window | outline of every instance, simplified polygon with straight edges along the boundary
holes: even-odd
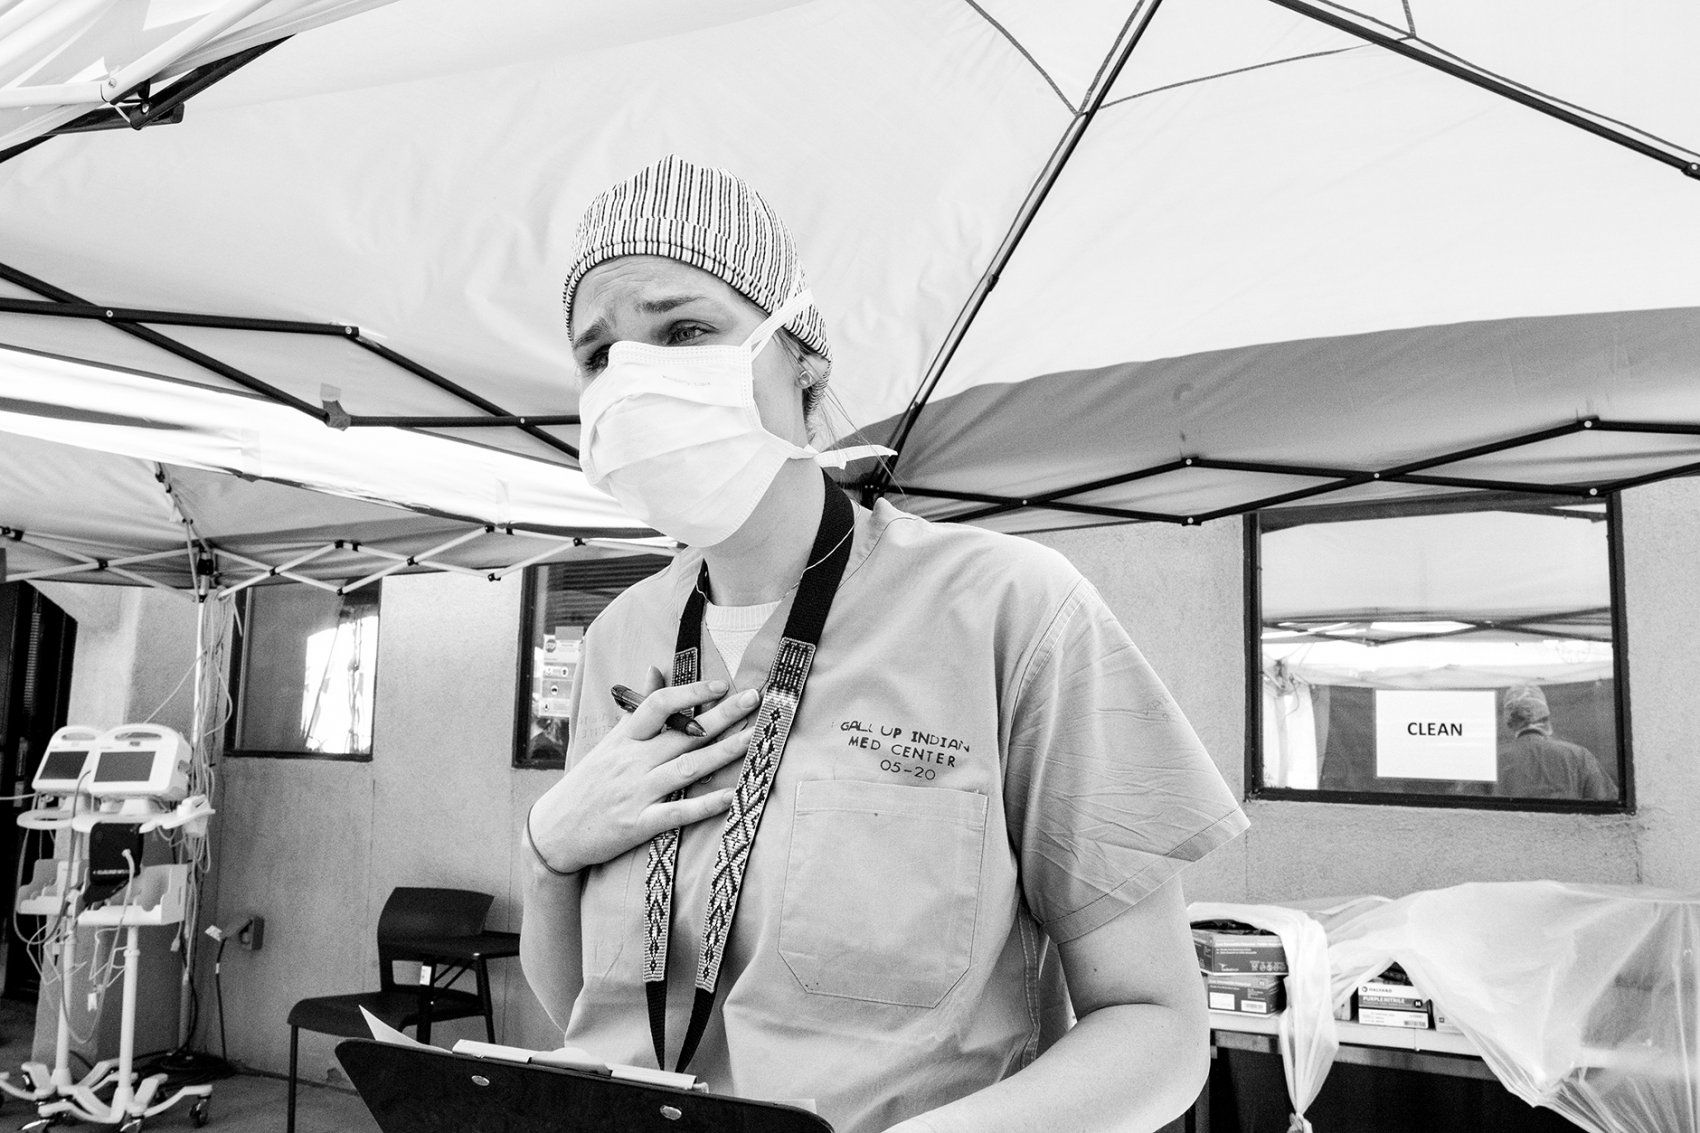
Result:
[[[1614,503],[1596,499],[1494,495],[1463,500],[1265,512],[1248,520],[1250,673],[1249,794],[1256,796],[1524,809],[1621,810],[1633,804],[1623,705],[1624,678]]]
[[[584,631],[609,602],[630,585],[666,567],[671,559],[661,555],[639,555],[533,567],[525,572],[514,760],[516,768],[563,768],[570,735],[571,692]],[[657,660],[664,670],[671,658]]]
[[[308,585],[293,583],[252,587],[242,593],[233,678],[235,710],[227,745],[233,755],[296,756],[369,761],[372,750],[380,590],[375,585],[344,595]]]

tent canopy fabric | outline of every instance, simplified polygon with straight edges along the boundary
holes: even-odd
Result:
[[[294,37],[192,98],[175,126],[53,138],[0,164],[0,344],[0,399],[54,401],[22,359],[49,356],[98,384],[117,374],[171,388],[266,396],[331,447],[437,445],[432,483],[328,477],[138,448],[124,423],[88,424],[79,444],[182,466],[229,469],[442,516],[600,534],[630,526],[585,488],[576,468],[576,386],[559,308],[559,284],[576,215],[595,192],[668,151],[736,170],[763,191],[794,229],[836,350],[829,432],[896,443],[891,466],[854,466],[855,477],[919,513],[1023,531],[1136,517],[1188,522],[1318,498],[1372,500],[1493,485],[1596,492],[1700,466],[1700,281],[1679,251],[1699,244],[1700,80],[1686,54],[1700,38],[1700,11],[1676,0],[1613,7],[1582,1],[1077,0],[1066,4],[748,0],[466,4],[413,0],[371,9]],[[491,496],[489,468],[457,485],[453,469],[509,459],[548,470],[548,491]],[[10,413],[0,428],[44,439],[59,409]]]
[[[189,88],[154,88],[154,83],[187,78],[194,88],[219,78],[288,36],[390,0],[16,0],[0,6],[0,151],[31,145],[59,129],[138,128],[165,117],[173,94],[189,95]]]

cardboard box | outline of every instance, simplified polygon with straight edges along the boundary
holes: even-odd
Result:
[[[1284,949],[1278,936],[1245,927],[1220,927],[1218,923],[1208,926],[1197,926],[1192,929],[1193,940],[1201,971],[1209,973],[1281,975],[1288,973]]]
[[[1409,1029],[1430,1029],[1431,1023],[1427,1011],[1415,1011],[1387,1009],[1359,1006],[1357,1022],[1364,1025]]]
[[[1278,975],[1206,973],[1205,978],[1207,1001],[1209,1009],[1249,1014],[1268,1015],[1281,1011],[1285,1007],[1284,980]]]
[[[1427,1012],[1430,1001],[1416,989],[1408,984],[1387,983],[1376,979],[1358,984],[1357,998],[1360,1009],[1364,1007],[1408,1011]]]
[[[1364,1025],[1417,1029],[1431,1029],[1430,1002],[1423,993],[1412,985],[1408,976],[1398,964],[1393,964],[1373,979],[1360,982],[1353,996],[1357,1021]]]
[[[1434,1029],[1438,1032],[1462,1034],[1462,1030],[1452,1020],[1441,1005],[1437,1002],[1431,1002]]]

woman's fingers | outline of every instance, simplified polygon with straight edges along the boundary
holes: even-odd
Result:
[[[674,713],[696,708],[712,702],[726,693],[728,685],[723,680],[711,680],[660,688],[648,694],[626,722],[626,733],[638,740],[650,739],[664,730],[666,717]]]
[[[654,831],[658,831],[691,825],[725,812],[730,807],[734,791],[727,789],[677,800],[659,802],[649,809],[648,816],[654,820]]]
[[[657,779],[656,790],[662,794],[669,794],[711,774],[742,756],[748,746],[753,727],[748,727],[728,734],[712,743],[683,752],[675,758],[662,764],[652,773]]]
[[[754,689],[747,689],[728,696],[713,707],[695,717],[707,736],[716,736],[756,710],[760,700],[760,693]]]

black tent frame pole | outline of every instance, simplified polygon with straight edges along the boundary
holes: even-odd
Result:
[[[150,98],[143,100],[129,124],[136,130],[155,123],[162,117],[180,110],[186,101],[285,42],[291,37],[285,37],[255,46],[229,56],[204,64],[185,74]]]
[[[886,443],[899,454],[884,462],[861,487],[879,495],[892,485],[892,471],[918,418],[967,333],[1095,117],[1161,4],[1161,0],[1150,0],[1136,8],[1124,30],[1124,40],[1083,107],[1077,111],[1021,207],[1011,227],[946,336],[921,383]]]
[[[146,326],[113,318],[104,321],[117,329],[221,376],[244,388],[323,422],[328,422],[330,415],[328,410],[313,405],[213,357],[157,332]],[[63,304],[93,306],[81,298],[0,262],[0,278]]]
[[[151,97],[145,97],[131,109],[120,106],[120,100],[134,94],[135,90],[125,92],[104,106],[89,112],[41,136],[0,151],[0,164],[23,153],[55,136],[88,131],[127,128],[139,130],[149,126],[180,123],[183,119],[186,101],[287,40],[287,36],[202,65],[181,76],[170,85]]]
[[[1015,510],[1033,508],[1193,526],[1369,484],[1388,483],[1571,498],[1601,498],[1610,493],[1700,471],[1700,461],[1611,482],[1561,485],[1431,474],[1426,470],[1590,431],[1700,437],[1700,425],[1675,423],[1666,426],[1651,422],[1615,422],[1592,417],[1407,463],[1378,472],[1313,466],[1191,457],[1022,498],[936,488],[897,486],[892,489],[896,494],[990,505],[944,518],[948,522],[973,522]],[[1328,481],[1195,515],[1171,515],[1118,507],[1069,503],[1067,498],[1152,477],[1193,468],[1324,479]]]
[[[1181,519],[1166,514],[1114,507],[1069,503],[1057,501],[1048,502],[989,494],[911,487],[904,487],[900,492],[905,495],[968,502],[997,504],[1000,512],[1029,507],[1131,521],[1146,522],[1183,523]],[[952,522],[965,521],[965,517],[947,517]]]
[[[1601,496],[1610,491],[1614,493],[1664,480],[1676,478],[1700,472],[1700,460],[1670,469],[1658,471],[1614,482],[1610,485],[1600,486],[1598,490]]]
[[[1344,478],[1325,484],[1289,491],[1190,517],[1186,521],[1188,525],[1197,525],[1218,519],[1247,514],[1268,508],[1373,482],[1373,478],[1367,475]]]
[[[400,353],[356,333],[351,339],[357,345],[493,416],[502,417],[518,417],[488,400]],[[580,455],[576,447],[544,430],[535,422],[542,419],[525,416],[515,425],[523,432],[577,461]]]
[[[1027,507],[1040,507],[1055,501],[1129,483],[1179,470],[1190,465],[1189,460],[1177,460],[1148,468],[1104,478],[1084,484],[1034,495],[1000,504],[954,518],[960,521],[972,521]],[[906,493],[913,490],[899,489]]]
[[[352,415],[348,421],[348,427],[384,427],[410,429],[429,428],[471,428],[578,425],[580,421],[578,414],[556,414],[552,415],[514,415],[481,417]]]
[[[1593,428],[1603,432],[1644,433],[1676,435],[1700,436],[1700,425],[1690,424],[1662,424],[1654,422],[1619,421],[1595,420]]]
[[[1599,493],[1601,489],[1597,486],[1558,485],[1518,481],[1492,480],[1493,489],[1528,494],[1572,497]],[[1473,478],[1440,476],[1425,474],[1409,474],[1395,477],[1381,476],[1381,481],[1423,486],[1460,488],[1480,490],[1484,482]]]
[[[1270,0],[1277,5],[1536,111],[1665,164],[1692,178],[1700,178],[1700,162],[1692,156],[1671,152],[1623,130],[1550,101],[1525,88],[1445,56],[1424,51],[1414,44],[1425,42],[1415,37],[1401,37],[1364,26],[1309,0]]]
[[[0,278],[48,298],[44,301],[0,297],[0,313],[96,321],[112,326],[211,371],[255,393],[326,423],[352,427],[393,427],[406,429],[515,427],[576,459],[576,448],[543,430],[545,426],[579,425],[578,414],[514,414],[391,349],[363,336],[357,325],[106,306],[90,303],[4,263],[0,263]],[[153,324],[332,337],[351,342],[489,414],[485,417],[413,415],[356,416],[330,412],[140,324]]]
[[[1482,456],[1496,454],[1543,441],[1560,438],[1594,428],[1598,418],[1585,418],[1580,420],[1496,442],[1490,442],[1419,461],[1412,462],[1381,471],[1377,476],[1382,479],[1402,476],[1449,464],[1456,463]]]
[[[19,152],[49,138],[63,135],[124,129],[139,129],[136,123],[140,113],[126,115],[124,108],[115,104],[108,104],[86,113],[30,142],[21,143],[17,148]],[[180,124],[184,117],[184,107],[178,106],[171,111],[150,118],[146,125]]]
[[[0,312],[42,317],[80,319],[105,322],[133,322],[218,329],[229,329],[336,337],[351,337],[358,334],[358,328],[341,324],[219,315],[137,308],[101,306],[97,304],[15,299],[0,297]]]

